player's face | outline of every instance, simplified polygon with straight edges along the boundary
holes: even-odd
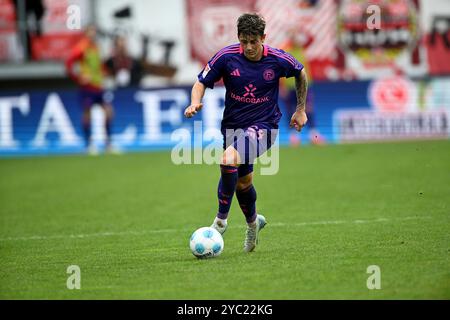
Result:
[[[260,60],[263,54],[263,44],[265,39],[265,35],[262,36],[258,35],[244,35],[242,34],[238,36],[240,44],[244,52],[244,54],[249,60],[256,61]]]

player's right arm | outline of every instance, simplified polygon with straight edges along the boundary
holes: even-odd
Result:
[[[215,83],[221,79],[226,61],[225,54],[233,50],[228,47],[218,52],[206,65],[204,69],[198,74],[198,79],[193,86],[191,94],[191,104],[186,108],[184,113],[187,118],[190,118],[198,112],[203,106],[202,102],[201,102],[207,88],[213,89]],[[239,50],[238,48],[234,50]]]
[[[187,118],[191,118],[194,115],[199,111],[200,111],[203,106],[202,102],[201,102],[203,97],[205,93],[206,88],[204,84],[197,80],[193,86],[191,94],[191,104],[186,108],[184,113]]]

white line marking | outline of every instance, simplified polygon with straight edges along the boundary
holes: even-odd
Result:
[[[137,236],[160,233],[168,233],[186,231],[194,231],[190,229],[182,228],[184,229],[166,229],[142,231],[105,232],[100,233],[82,234],[60,235],[56,235],[19,237],[12,237],[0,238],[0,242],[11,241],[23,241],[42,240],[65,239],[79,239],[97,237],[120,236]],[[412,217],[392,218],[390,219],[382,217],[370,220],[363,220],[359,219],[350,221],[348,220],[322,221],[309,222],[291,223],[281,223],[283,222],[268,223],[268,227],[299,227],[319,225],[355,224],[361,224],[381,222],[388,222],[403,221],[425,219],[432,219],[428,216],[410,216]],[[229,226],[229,228],[242,228],[246,227],[242,225],[240,226]]]

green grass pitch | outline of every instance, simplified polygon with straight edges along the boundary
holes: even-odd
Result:
[[[242,249],[246,223],[234,198],[228,228],[224,236],[225,248],[221,256],[207,260],[198,260],[190,252],[188,245],[190,235],[196,228],[211,224],[217,208],[216,190],[219,173],[218,166],[196,165],[174,166],[169,152],[142,153],[98,157],[76,156],[0,160],[0,299],[393,299],[450,299],[450,140],[417,142],[328,146],[320,147],[280,148],[280,171],[274,176],[255,175],[255,184],[258,194],[257,209],[266,216],[269,225],[260,233],[260,242],[255,252],[246,255]],[[68,265],[79,265],[81,272],[81,290],[69,290],[66,286]],[[369,265],[378,265],[381,271],[381,290],[368,290]]]

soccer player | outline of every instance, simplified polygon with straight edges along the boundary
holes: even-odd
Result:
[[[95,103],[102,107],[105,113],[105,129],[107,137],[106,144],[106,148],[107,152],[115,153],[111,141],[111,126],[113,115],[113,108],[111,104],[104,99],[104,93],[103,86],[105,70],[100,55],[99,49],[96,43],[96,27],[91,25],[86,28],[85,35],[81,41],[75,46],[66,62],[66,68],[69,75],[80,87],[80,97],[82,109],[82,126],[86,144],[87,150],[90,154],[94,155],[98,153],[96,147],[91,140],[91,109]],[[76,73],[74,69],[77,62],[79,65],[79,71]]]
[[[250,252],[255,249],[259,232],[266,224],[266,218],[256,212],[256,202],[257,194],[253,184],[253,160],[270,148],[274,141],[281,115],[278,105],[279,79],[283,77],[295,77],[297,97],[297,107],[291,118],[290,125],[300,131],[307,121],[305,110],[305,103],[307,87],[307,77],[302,65],[288,53],[265,45],[265,21],[260,15],[246,13],[239,17],[237,24],[237,35],[240,43],[225,47],[214,55],[199,75],[192,89],[191,103],[185,110],[185,116],[189,118],[195,115],[203,106],[202,101],[206,88],[213,88],[215,83],[222,78],[226,89],[225,108],[221,125],[221,129],[224,139],[224,152],[220,163],[221,175],[218,187],[218,211],[212,226],[223,234],[227,227],[227,219],[234,192],[245,216],[247,225],[243,251]]]

